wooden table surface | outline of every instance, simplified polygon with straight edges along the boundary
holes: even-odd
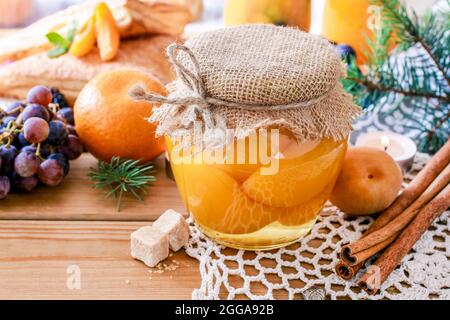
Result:
[[[149,190],[149,195],[143,204],[131,198],[125,199],[122,212],[116,212],[114,199],[104,199],[102,192],[91,188],[92,184],[86,177],[89,168],[95,165],[95,159],[87,153],[80,158],[72,163],[72,169],[62,186],[51,188],[40,187],[37,191],[26,195],[14,194],[0,202],[0,299],[172,299],[190,299],[192,290],[200,285],[200,278],[197,261],[187,256],[183,250],[176,253],[165,262],[172,271],[167,270],[161,273],[155,272],[130,256],[129,234],[141,226],[152,224],[150,221],[170,207],[182,211],[183,207],[174,182],[165,176],[162,158],[156,160],[158,181]],[[73,268],[80,268],[81,289],[68,289],[67,282],[72,274]]]
[[[0,300],[9,299],[191,299],[192,291],[200,286],[201,282],[197,260],[189,257],[182,249],[163,262],[169,267],[165,272],[150,268],[130,256],[130,233],[142,226],[148,225],[167,209],[171,208],[181,213],[186,213],[174,181],[166,177],[163,157],[158,158],[155,162],[157,182],[149,188],[149,194],[142,203],[131,197],[124,198],[122,211],[117,213],[115,199],[105,199],[101,191],[92,189],[92,183],[86,178],[90,168],[96,166],[96,161],[90,154],[85,154],[75,161],[71,162],[71,171],[62,184],[55,188],[40,187],[29,194],[12,194],[0,202]],[[80,271],[81,289],[69,289],[67,284],[73,274],[73,270]],[[0,29],[0,37],[12,34],[15,29]],[[8,101],[0,97],[0,104],[4,105]],[[286,298],[286,292],[277,295],[281,298]]]
[[[29,194],[12,194],[0,202],[0,300],[9,299],[190,299],[193,289],[200,285],[200,278],[197,261],[180,250],[164,262],[173,270],[160,273],[133,259],[130,255],[129,237],[132,232],[142,226],[148,225],[169,207],[181,212],[185,211],[174,182],[166,177],[164,171],[164,162],[162,158],[155,160],[157,181],[149,190],[149,194],[142,203],[130,197],[124,197],[122,212],[117,212],[114,199],[105,199],[101,191],[92,189],[92,184],[87,178],[87,171],[96,165],[96,160],[88,154],[84,155],[71,163],[71,171],[61,186],[54,188],[41,187]],[[69,289],[67,283],[74,269],[80,271],[81,289]],[[13,30],[0,30],[0,36],[9,35]]]
[[[55,188],[40,187],[29,194],[12,194],[6,199],[0,201],[0,300],[11,299],[191,299],[192,291],[200,286],[201,282],[197,260],[189,257],[182,249],[163,262],[169,267],[164,271],[148,267],[130,256],[130,234],[141,226],[150,225],[161,213],[170,208],[186,215],[186,213],[174,181],[166,177],[163,157],[158,158],[155,162],[157,182],[149,188],[149,194],[142,203],[130,197],[124,197],[122,212],[117,212],[114,199],[105,199],[101,191],[92,189],[92,183],[86,178],[90,168],[96,166],[96,161],[90,154],[85,154],[71,164],[71,171],[62,184]],[[69,289],[68,283],[73,275],[74,270],[80,274],[80,289]],[[274,297],[282,299],[287,299],[287,292],[283,290],[274,290]],[[252,289],[253,293],[263,294],[267,288],[257,284]],[[235,277],[229,281],[232,285],[242,286],[242,279]],[[0,29],[0,37],[8,35],[16,30],[10,29]],[[7,100],[0,98],[0,106]],[[278,281],[275,274],[270,280]],[[226,298],[226,291],[219,296]],[[237,298],[246,298],[238,295]]]

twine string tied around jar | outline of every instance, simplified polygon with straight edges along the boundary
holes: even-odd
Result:
[[[205,138],[210,141],[209,145],[223,146],[225,137],[226,123],[221,119],[217,119],[210,113],[210,106],[216,106],[229,107],[254,111],[259,109],[272,111],[302,108],[315,105],[327,97],[333,91],[337,84],[333,85],[321,95],[308,100],[279,105],[267,105],[238,103],[224,100],[208,96],[206,87],[201,75],[200,65],[193,52],[186,46],[179,44],[171,44],[167,49],[167,54],[170,62],[174,67],[177,77],[188,90],[189,94],[182,97],[167,97],[154,93],[147,92],[141,84],[137,84],[130,89],[129,96],[135,100],[144,100],[150,102],[178,106],[183,106],[187,108],[185,117],[184,126],[191,126],[199,118],[204,123],[205,129]],[[186,54],[193,68],[192,72],[179,58],[181,53]]]

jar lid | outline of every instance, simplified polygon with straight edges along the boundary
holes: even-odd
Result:
[[[231,138],[242,138],[261,128],[278,127],[288,129],[298,141],[326,138],[337,140],[345,139],[351,130],[352,119],[360,113],[360,109],[354,104],[351,96],[344,91],[339,79],[345,72],[345,67],[331,44],[321,37],[303,32],[297,29],[265,25],[246,25],[226,28],[204,33],[188,40],[184,45],[172,44],[168,49],[168,56],[176,71],[177,79],[168,86],[169,97],[162,97],[152,93],[145,93],[141,87],[135,86],[130,94],[133,98],[164,103],[160,108],[154,108],[150,121],[159,122],[156,135],[182,136],[189,135],[200,126],[203,130],[207,146],[222,146],[230,141],[229,131],[232,130]]]
[[[308,101],[321,96],[332,90],[342,74],[342,63],[331,44],[325,39],[291,28],[285,28],[268,25],[246,25],[207,32],[188,40],[185,44],[192,52],[198,61],[200,74],[208,95],[225,101],[253,105],[273,106]],[[181,53],[179,61],[193,71],[189,56]]]

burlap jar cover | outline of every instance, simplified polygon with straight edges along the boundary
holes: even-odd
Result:
[[[158,123],[157,136],[167,135],[177,137],[189,135],[200,125],[204,133],[205,147],[219,147],[228,142],[224,131],[232,132],[231,138],[242,138],[261,128],[275,127],[288,129],[299,141],[329,138],[336,140],[345,139],[351,130],[352,119],[359,114],[360,110],[352,101],[351,95],[346,94],[338,79],[345,74],[345,67],[329,42],[319,37],[295,29],[265,25],[237,26],[204,33],[187,41],[184,45],[172,44],[167,50],[169,58],[176,71],[177,79],[168,86],[169,96],[165,97],[145,92],[141,86],[137,85],[129,92],[133,98],[163,103],[161,107],[155,109],[149,120]]]

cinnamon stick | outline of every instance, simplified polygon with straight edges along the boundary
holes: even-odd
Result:
[[[381,285],[401,261],[423,234],[430,226],[434,220],[450,207],[450,184],[448,184],[438,195],[425,206],[420,211],[413,220],[401,233],[397,238],[374,263],[378,270],[375,274],[365,273],[357,284],[369,294],[376,294],[379,290]]]
[[[427,164],[412,181],[409,185],[407,189],[403,191],[400,195],[372,224],[362,237],[364,237],[375,231],[379,230],[405,210],[432,182],[436,177],[450,162],[450,138],[444,145],[432,158]],[[335,269],[338,275],[345,280],[349,280],[364,266],[364,260],[358,264],[351,266],[346,263],[341,259],[336,265]]]
[[[382,213],[380,215],[369,228],[365,233],[368,234],[381,228],[391,221],[406,209],[413,201],[417,199],[445,168],[450,162],[450,138],[444,145],[430,160],[411,182],[409,185],[389,207]]]
[[[339,260],[336,265],[335,267],[335,271],[336,273],[341,279],[346,280],[351,280],[356,274],[360,269],[362,267],[363,263],[353,266],[351,266],[342,260]]]
[[[348,263],[342,259],[338,261],[335,267],[335,271],[339,277],[345,280],[351,280],[362,267],[365,261],[386,247],[395,240],[398,235],[399,234],[395,234],[395,235],[391,237],[377,245],[366,250],[362,251],[358,253],[354,256],[355,260],[355,263],[351,264]]]
[[[364,257],[360,256],[356,258],[356,259],[361,261],[358,264],[355,259],[355,262],[355,263],[350,264],[346,262],[341,258],[340,259],[335,266],[335,271],[336,273],[341,279],[346,280],[351,280],[358,272],[364,265],[364,264],[367,259],[362,260],[363,258]],[[394,239],[395,241],[395,237],[391,237],[393,238],[388,240],[382,243],[383,247],[378,248],[374,248],[377,250],[375,253],[371,252],[369,253],[373,256],[376,252],[380,251],[390,244]],[[364,234],[363,237],[365,236]]]
[[[371,257],[385,248],[396,239],[396,238],[399,234],[399,231],[388,238],[370,247],[355,254],[351,257],[354,259],[354,262],[349,265],[353,266],[358,265]]]
[[[341,259],[345,262],[352,266],[361,263],[371,256],[385,248],[390,243],[394,240],[396,235],[407,226],[416,215],[419,209],[432,199],[446,186],[450,183],[450,163],[445,168],[419,197],[404,211],[394,219],[383,227],[373,232],[353,243],[342,247],[341,254]]]

